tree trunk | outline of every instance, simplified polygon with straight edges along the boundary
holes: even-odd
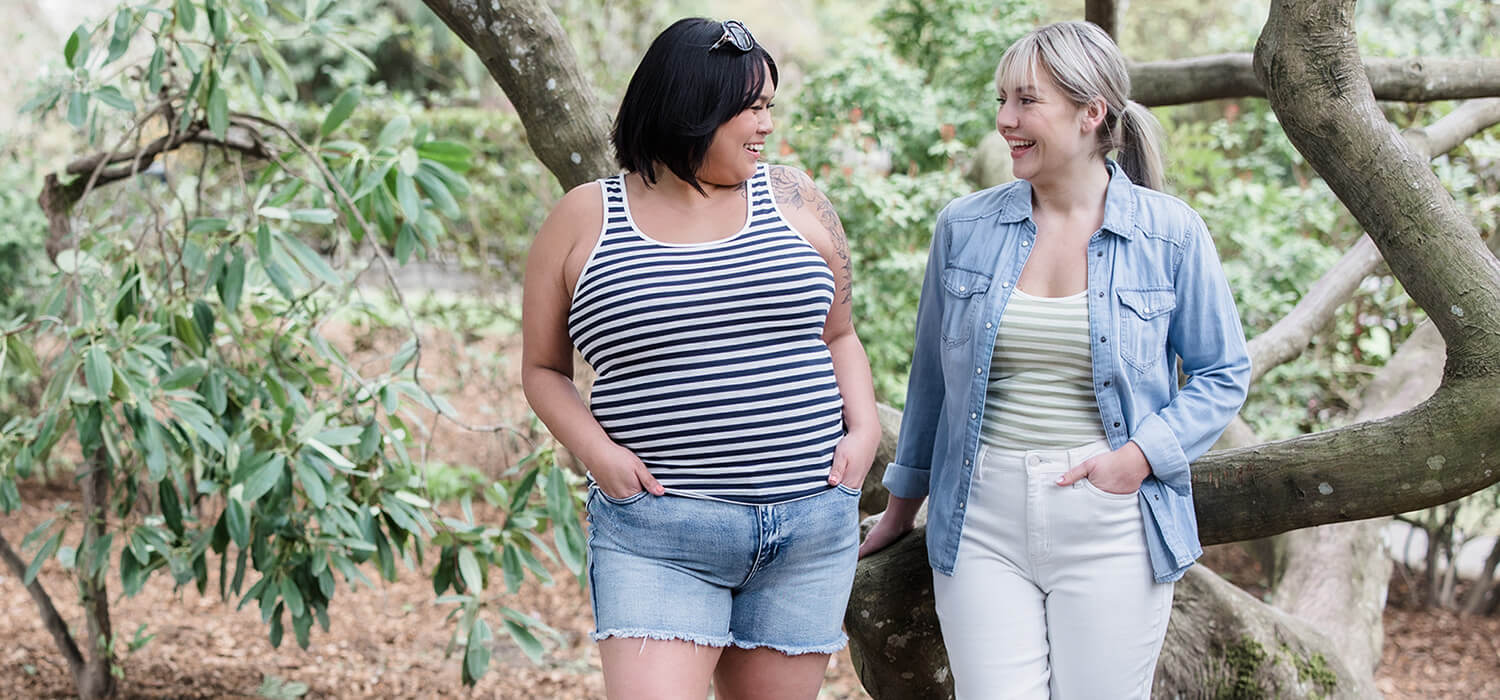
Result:
[[[114,697],[118,690],[115,677],[110,671],[115,660],[111,650],[112,633],[105,571],[91,577],[88,565],[80,565],[76,570],[81,602],[87,625],[87,654],[81,676],[75,674],[80,696],[88,700]],[[99,542],[108,531],[109,489],[111,474],[108,455],[102,447],[95,451],[81,479],[85,519],[84,528],[84,546],[80,547],[80,552],[92,552],[92,544]]]
[[[525,127],[529,146],[566,190],[616,171],[606,115],[579,68],[576,56],[561,26],[544,0],[477,1],[473,0],[423,0],[478,56],[515,107]]]
[[[1154,697],[1307,697],[1362,698],[1380,697],[1369,671],[1345,663],[1334,644],[1309,623],[1265,605],[1203,567],[1195,565],[1176,587],[1172,616],[1153,688]]]
[[[84,676],[85,660],[70,632],[66,622],[57,610],[38,577],[25,587],[38,609],[44,626],[52,637],[56,646],[68,665],[69,671],[78,687],[82,688],[81,680]],[[17,581],[23,581],[28,565],[11,546],[2,533],[0,533],[0,557]]]

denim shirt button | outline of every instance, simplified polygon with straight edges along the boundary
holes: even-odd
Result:
[[[1029,241],[1024,241],[1024,239],[1021,243],[1022,248],[1023,247],[1028,247],[1029,245]]]
[[[1003,282],[1002,285],[1003,288],[1008,288],[1010,285],[1010,283],[1008,282]]]
[[[985,326],[987,330],[988,329],[991,329],[993,326],[992,322],[986,322]]]
[[[971,412],[971,419],[976,419],[979,417],[978,416],[977,412]]]

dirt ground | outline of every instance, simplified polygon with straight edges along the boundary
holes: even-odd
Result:
[[[331,609],[332,627],[326,634],[315,626],[308,651],[298,649],[289,633],[279,649],[271,647],[255,604],[239,609],[218,599],[214,580],[204,596],[192,588],[174,590],[169,575],[155,574],[138,596],[123,599],[118,578],[110,582],[114,631],[122,644],[141,635],[155,635],[121,660],[124,698],[290,697],[305,683],[305,697],[443,698],[450,697],[567,699],[604,697],[598,655],[588,636],[592,625],[586,592],[566,575],[549,587],[531,582],[503,603],[549,622],[559,633],[560,643],[549,643],[543,662],[535,666],[500,632],[489,671],[472,690],[459,684],[459,656],[445,655],[452,627],[446,619],[452,608],[435,604],[430,581],[421,570],[404,569],[396,582],[350,591],[341,581]],[[516,379],[519,350],[509,338],[451,337],[438,331],[427,336],[423,365],[430,387],[446,396],[469,425],[506,425],[516,429],[474,432],[443,423],[434,430],[428,459],[475,466],[490,476],[502,474],[528,448],[532,433]],[[1393,595],[1385,616],[1386,646],[1376,683],[1389,699],[1500,697],[1500,618],[1460,618],[1448,612],[1402,609],[1403,596]],[[0,575],[0,698],[58,698],[74,696],[72,679],[20,581],[6,570]],[[0,531],[14,544],[52,512],[56,504],[76,497],[63,478],[58,486],[29,485],[23,489],[24,510],[0,519]],[[81,630],[82,618],[71,583],[55,559],[44,566],[39,577],[72,629]],[[832,657],[821,697],[833,700],[865,698],[846,651]],[[361,339],[344,349],[376,360],[392,353],[402,340],[398,334],[350,329],[345,336]],[[1225,556],[1212,554],[1217,572],[1230,563]],[[476,504],[476,518],[489,516],[483,504]]]

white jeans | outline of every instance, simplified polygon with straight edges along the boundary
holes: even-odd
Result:
[[[981,446],[953,577],[934,572],[936,606],[959,700],[1022,698],[1092,699],[1097,698],[1147,698],[1171,609],[1173,585],[1153,582],[1137,494],[1109,494],[1082,479],[1069,488],[1054,483],[1068,469],[1109,447],[1102,441],[1070,450],[1017,452]]]

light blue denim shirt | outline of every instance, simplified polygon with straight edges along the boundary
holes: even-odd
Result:
[[[1239,317],[1206,226],[1194,210],[1172,196],[1134,185],[1116,164],[1111,162],[1103,223],[1087,246],[1087,286],[1094,388],[1103,427],[1112,449],[1136,441],[1153,470],[1141,486],[1139,497],[1153,572],[1158,582],[1177,581],[1201,553],[1188,466],[1217,440],[1246,397],[1251,366]],[[927,530],[928,561],[935,570],[952,575],[955,566],[980,433],[997,327],[1036,238],[1029,183],[1021,180],[958,198],[939,213],[920,299],[908,393],[894,461],[888,465],[883,482],[894,496],[929,499]],[[1188,381],[1179,389],[1177,358]]]

